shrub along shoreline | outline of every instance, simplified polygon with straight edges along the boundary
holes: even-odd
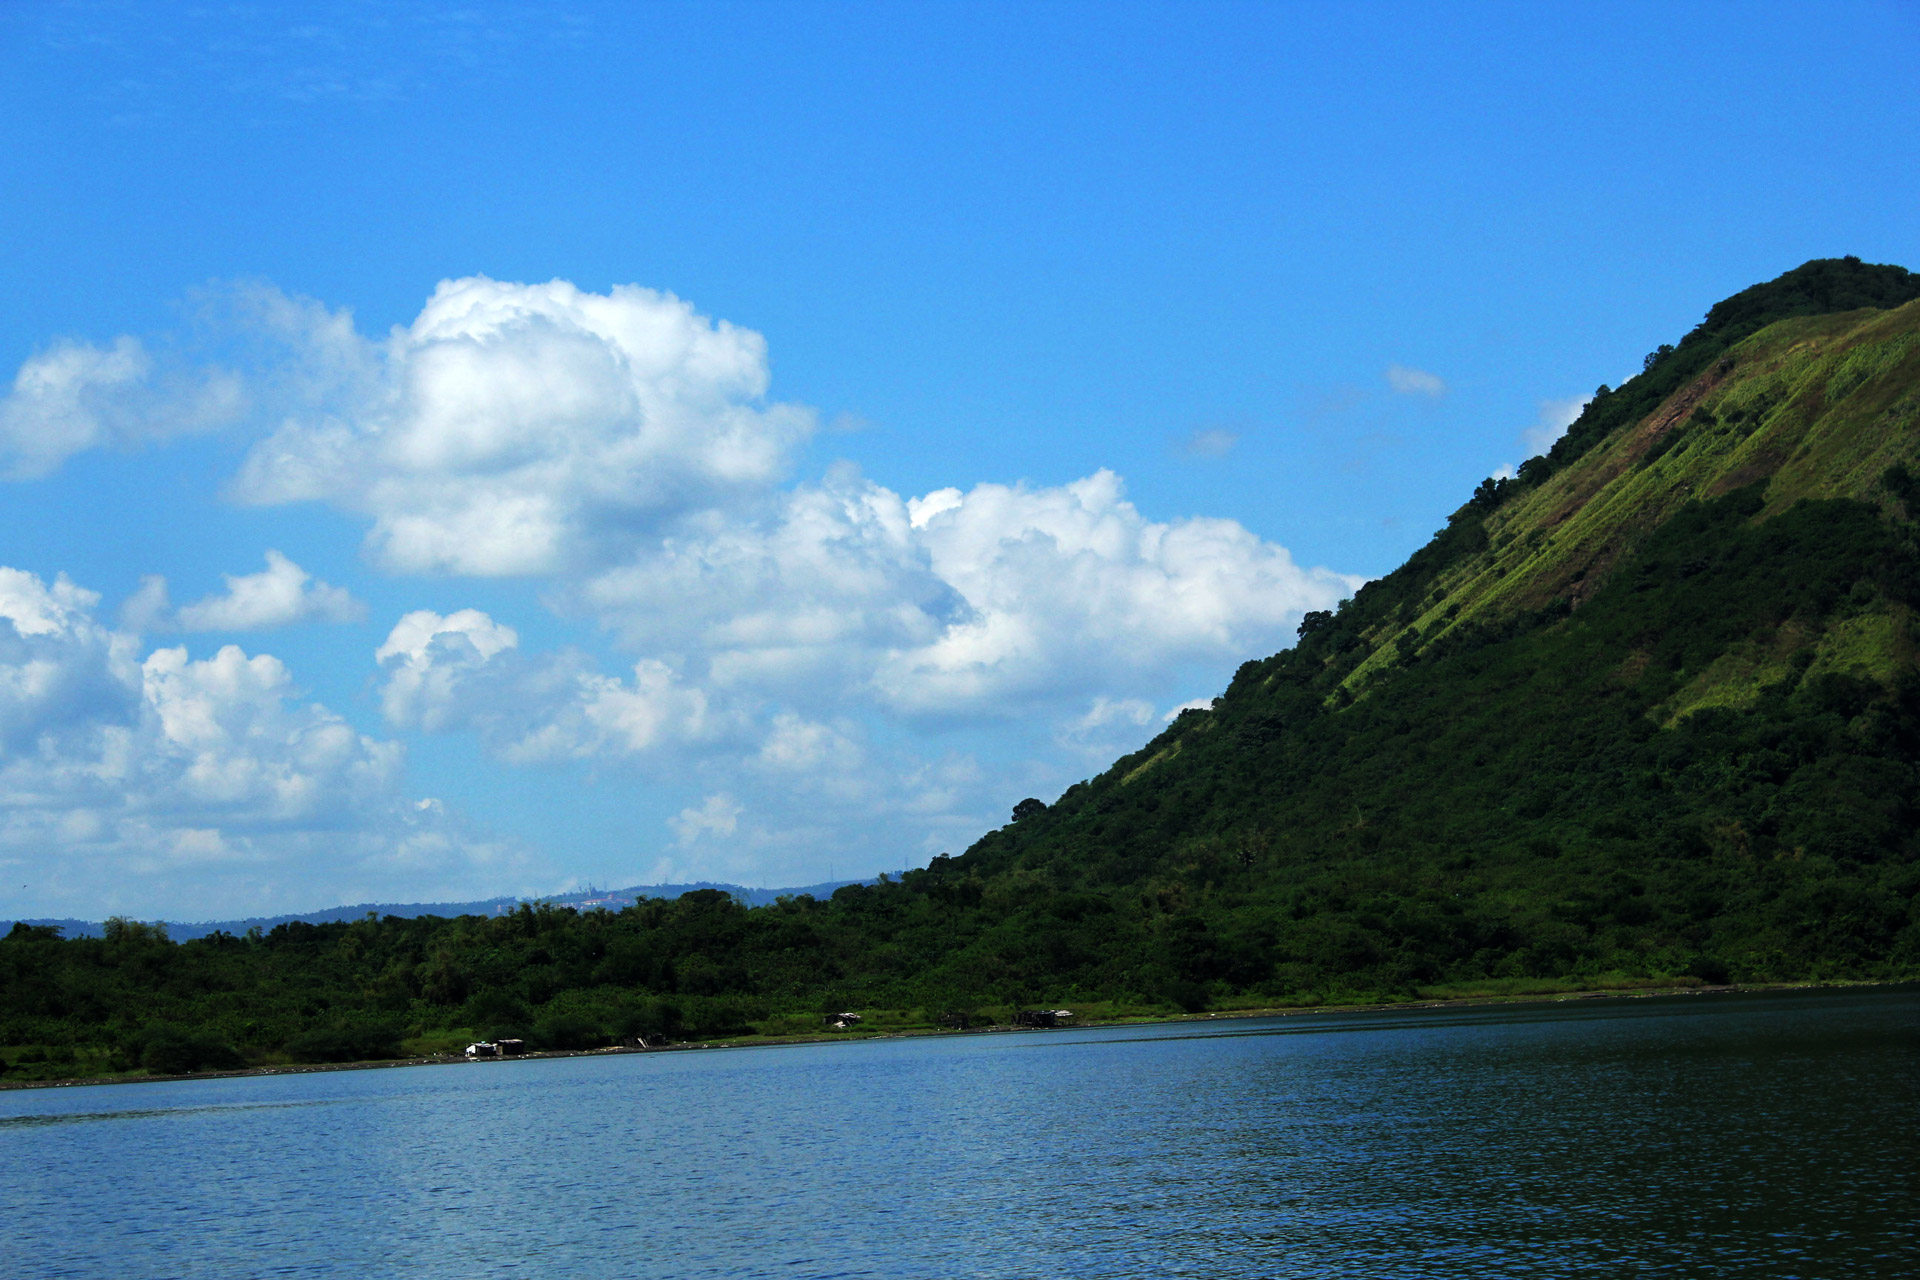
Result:
[[[824,1044],[938,1036],[1025,1033],[1044,1034],[1052,1031],[1281,1018],[1308,1015],[1358,1015],[1488,1007],[1522,1007],[1582,1001],[1711,996],[1809,990],[1860,990],[1913,985],[1908,983],[1867,981],[1730,984],[1711,986],[1696,982],[1655,986],[1624,986],[1515,994],[1488,994],[1336,1005],[1303,1005],[1178,1014],[1142,1014],[1100,1019],[1077,1019],[1069,1026],[1050,1028],[1005,1024],[958,1028],[932,1026],[853,1028],[838,1032],[802,1035],[747,1035],[636,1046],[534,1050],[509,1058],[469,1059],[459,1052],[333,1062],[281,1063],[172,1073],[144,1071],[29,1080],[0,1078],[0,1091],[122,1084],[142,1084],[411,1067],[494,1064],[518,1061],[650,1054],[718,1049],[771,1049]]]

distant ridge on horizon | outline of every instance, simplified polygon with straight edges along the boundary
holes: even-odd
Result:
[[[602,905],[618,908],[641,898],[675,899],[698,890],[720,890],[750,906],[768,905],[784,895],[825,897],[845,885],[876,883],[871,879],[833,880],[805,886],[774,888],[754,888],[717,882],[642,885],[604,890],[593,888],[555,895],[508,895],[461,902],[415,903],[358,903],[309,912],[202,922],[161,921],[173,941],[184,942],[222,931],[239,935],[254,927],[266,932],[281,924],[297,922],[318,924],[361,919],[368,915],[410,918],[425,916],[498,915],[527,901],[574,907]],[[0,933],[15,923],[61,928],[67,937],[101,937],[104,922],[67,918],[23,918],[0,921]]]

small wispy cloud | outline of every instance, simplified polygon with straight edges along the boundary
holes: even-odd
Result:
[[[1448,388],[1446,382],[1437,375],[1420,369],[1393,363],[1386,371],[1385,378],[1391,390],[1397,394],[1438,398],[1445,395]]]
[[[1153,723],[1156,717],[1153,703],[1140,698],[1098,696],[1092,699],[1088,712],[1062,725],[1055,736],[1060,745],[1095,756],[1108,757],[1124,749],[1124,743],[1138,737],[1138,731]]]
[[[1162,718],[1163,723],[1171,724],[1187,711],[1192,710],[1210,710],[1213,705],[1214,699],[1210,697],[1201,697],[1184,702],[1168,710]]]
[[[1520,437],[1529,457],[1544,453],[1561,438],[1591,400],[1590,395],[1564,399],[1547,399],[1539,402],[1539,411],[1535,423],[1521,432]]]
[[[29,481],[52,475],[74,454],[101,447],[131,448],[232,425],[247,405],[238,379],[221,369],[192,374],[162,366],[139,339],[125,334],[106,347],[75,341],[60,341],[26,359],[0,402],[0,478]]]
[[[341,623],[361,621],[366,615],[366,607],[346,590],[316,579],[278,550],[266,551],[267,569],[252,575],[223,574],[227,590],[170,612],[167,580],[162,575],[146,575],[121,610],[122,624],[134,630],[219,631],[247,631],[269,629],[310,621]]]
[[[1236,447],[1240,438],[1237,433],[1221,428],[1209,428],[1195,431],[1184,440],[1181,447],[1187,456],[1210,459],[1224,457]]]
[[[690,845],[704,836],[730,836],[735,833],[744,808],[727,793],[721,792],[707,796],[701,807],[684,809],[670,822],[679,837],[677,843],[682,847]]]

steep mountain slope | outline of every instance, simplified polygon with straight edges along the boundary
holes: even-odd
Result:
[[[1920,444],[1920,308],[1910,304],[1894,310],[1854,312],[1781,322],[1731,348],[1709,368],[1677,389],[1644,418],[1596,443],[1579,464],[1511,496],[1495,488],[1496,507],[1480,520],[1489,545],[1438,573],[1427,605],[1386,638],[1397,646],[1402,634],[1423,645],[1454,631],[1565,599],[1576,607],[1591,596],[1617,562],[1683,506],[1765,481],[1763,520],[1809,498],[1847,498],[1883,504],[1882,478],[1889,467],[1910,461]],[[1363,678],[1381,665],[1377,656],[1354,674]]]
[[[938,874],[1030,883],[1029,897],[1102,886],[1137,941],[1135,973],[1157,966],[1188,994],[1388,989],[1586,974],[1782,977],[1911,972],[1920,961],[1914,838],[1920,703],[1914,656],[1920,565],[1908,503],[1920,437],[1920,280],[1901,269],[1818,261],[1721,304],[1685,343],[1653,353],[1642,376],[1597,396],[1561,446],[1508,482],[1488,481],[1427,548],[1333,613],[1309,616],[1297,648],[1245,666],[1212,711],[1188,713],[1136,755],[988,838]]]

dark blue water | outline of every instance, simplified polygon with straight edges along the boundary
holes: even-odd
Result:
[[[454,1066],[0,1093],[0,1271],[15,1277],[319,1276],[1458,1277],[1646,1276],[1837,1277],[1920,1275],[1920,993],[1884,991],[1578,1002],[1505,1010],[1419,1011]]]

